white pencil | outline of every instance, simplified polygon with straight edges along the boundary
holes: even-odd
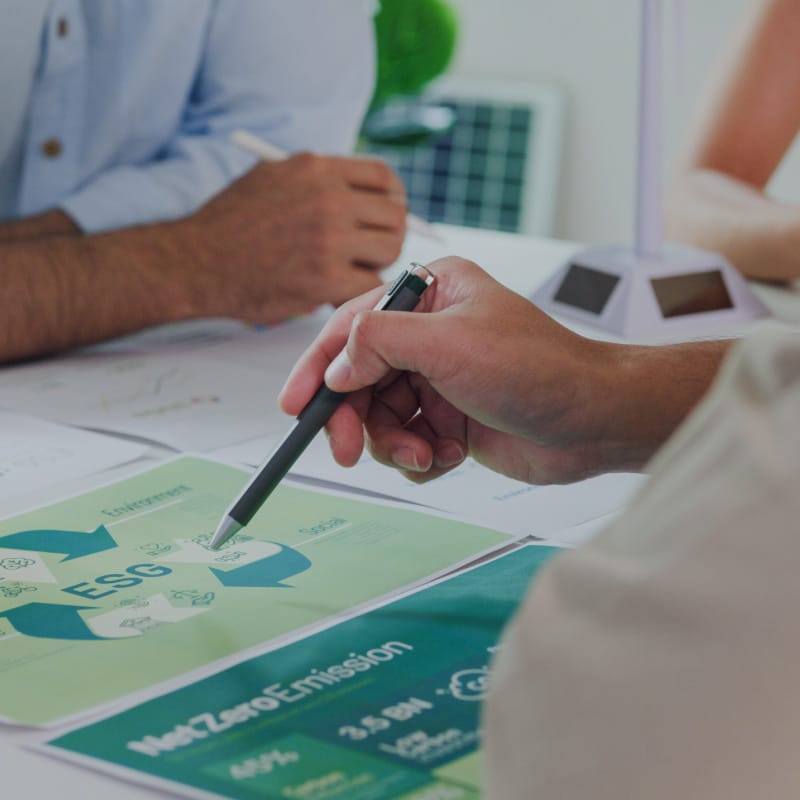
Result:
[[[282,149],[245,130],[234,130],[230,136],[230,140],[239,147],[267,161],[280,161],[288,158],[288,154]],[[419,234],[436,240],[444,243],[443,237],[426,221],[415,215],[409,213],[407,217],[408,228]]]

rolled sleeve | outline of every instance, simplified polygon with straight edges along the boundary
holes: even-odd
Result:
[[[295,0],[291,3],[262,0],[221,0],[214,6],[198,71],[175,135],[151,159],[132,164],[119,164],[105,168],[57,204],[87,233],[177,218],[189,215],[255,164],[255,158],[229,142],[230,132],[241,127],[290,152],[306,150],[341,154],[351,152],[373,89],[375,57],[373,23],[363,0],[338,0],[334,3],[320,3],[315,0]]]
[[[85,233],[95,233],[142,224],[178,219],[191,213],[256,163],[253,157],[224,142],[207,138],[184,138],[178,142],[171,157],[145,167],[120,167],[109,170],[61,203],[60,208],[66,212]]]

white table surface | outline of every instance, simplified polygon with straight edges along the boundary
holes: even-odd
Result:
[[[446,238],[444,244],[412,237],[407,243],[401,260],[427,262],[443,255],[459,255],[475,261],[512,289],[526,295],[542,282],[560,263],[579,247],[572,243],[450,226],[438,226]],[[86,800],[93,797],[112,797],[116,800],[141,800],[158,796],[152,790],[119,781],[98,773],[27,751],[21,746],[32,737],[29,731],[0,726],[0,784],[3,796],[23,798],[57,798],[61,800]],[[793,324],[800,324],[800,290],[796,287],[784,289],[761,285],[755,289],[773,310],[778,318]],[[63,494],[66,488],[61,484],[57,494]]]

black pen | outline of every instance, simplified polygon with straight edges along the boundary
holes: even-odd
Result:
[[[298,416],[294,426],[268,459],[226,511],[211,540],[210,547],[214,550],[247,525],[341,403],[348,393],[333,392],[323,383]],[[434,280],[434,276],[427,268],[415,263],[397,278],[376,306],[374,310],[401,311],[411,311],[416,307],[423,293]]]

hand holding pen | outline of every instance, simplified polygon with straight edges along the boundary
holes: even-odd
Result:
[[[235,130],[231,135],[230,139],[234,144],[266,161],[282,161],[288,157],[288,153],[281,148],[256,136],[248,131],[242,130]],[[406,218],[408,229],[415,232],[424,237],[438,241],[443,242],[443,237],[425,220],[413,214],[409,213]]]
[[[295,425],[227,510],[211,540],[211,547],[216,549],[249,522],[343,401],[347,394],[333,391],[323,383],[298,415]],[[410,311],[414,309],[425,291],[434,282],[433,274],[425,267],[415,264],[397,278],[373,309],[380,311]]]
[[[326,425],[333,457],[342,467],[356,464],[365,444],[376,461],[399,469],[408,480],[422,482],[438,478],[459,465],[467,456],[504,475],[530,483],[567,483],[606,471],[638,468],[653,446],[651,426],[631,426],[628,410],[638,396],[630,389],[640,367],[650,381],[651,362],[642,356],[642,349],[588,340],[563,327],[523,297],[507,289],[470,261],[450,256],[430,263],[437,280],[423,299],[424,314],[372,314],[368,296],[353,299],[340,307],[308,350],[299,359],[279,397],[283,412],[297,414],[322,379],[331,390],[348,393],[347,400]],[[643,419],[652,405],[642,401]]]
[[[274,162],[261,161],[189,217],[177,222],[185,257],[170,265],[187,287],[176,299],[183,315],[228,316],[254,323],[274,323],[324,304],[339,305],[382,284],[381,271],[396,262],[401,253],[406,227],[404,193],[401,181],[386,164],[376,160],[305,154]]]

